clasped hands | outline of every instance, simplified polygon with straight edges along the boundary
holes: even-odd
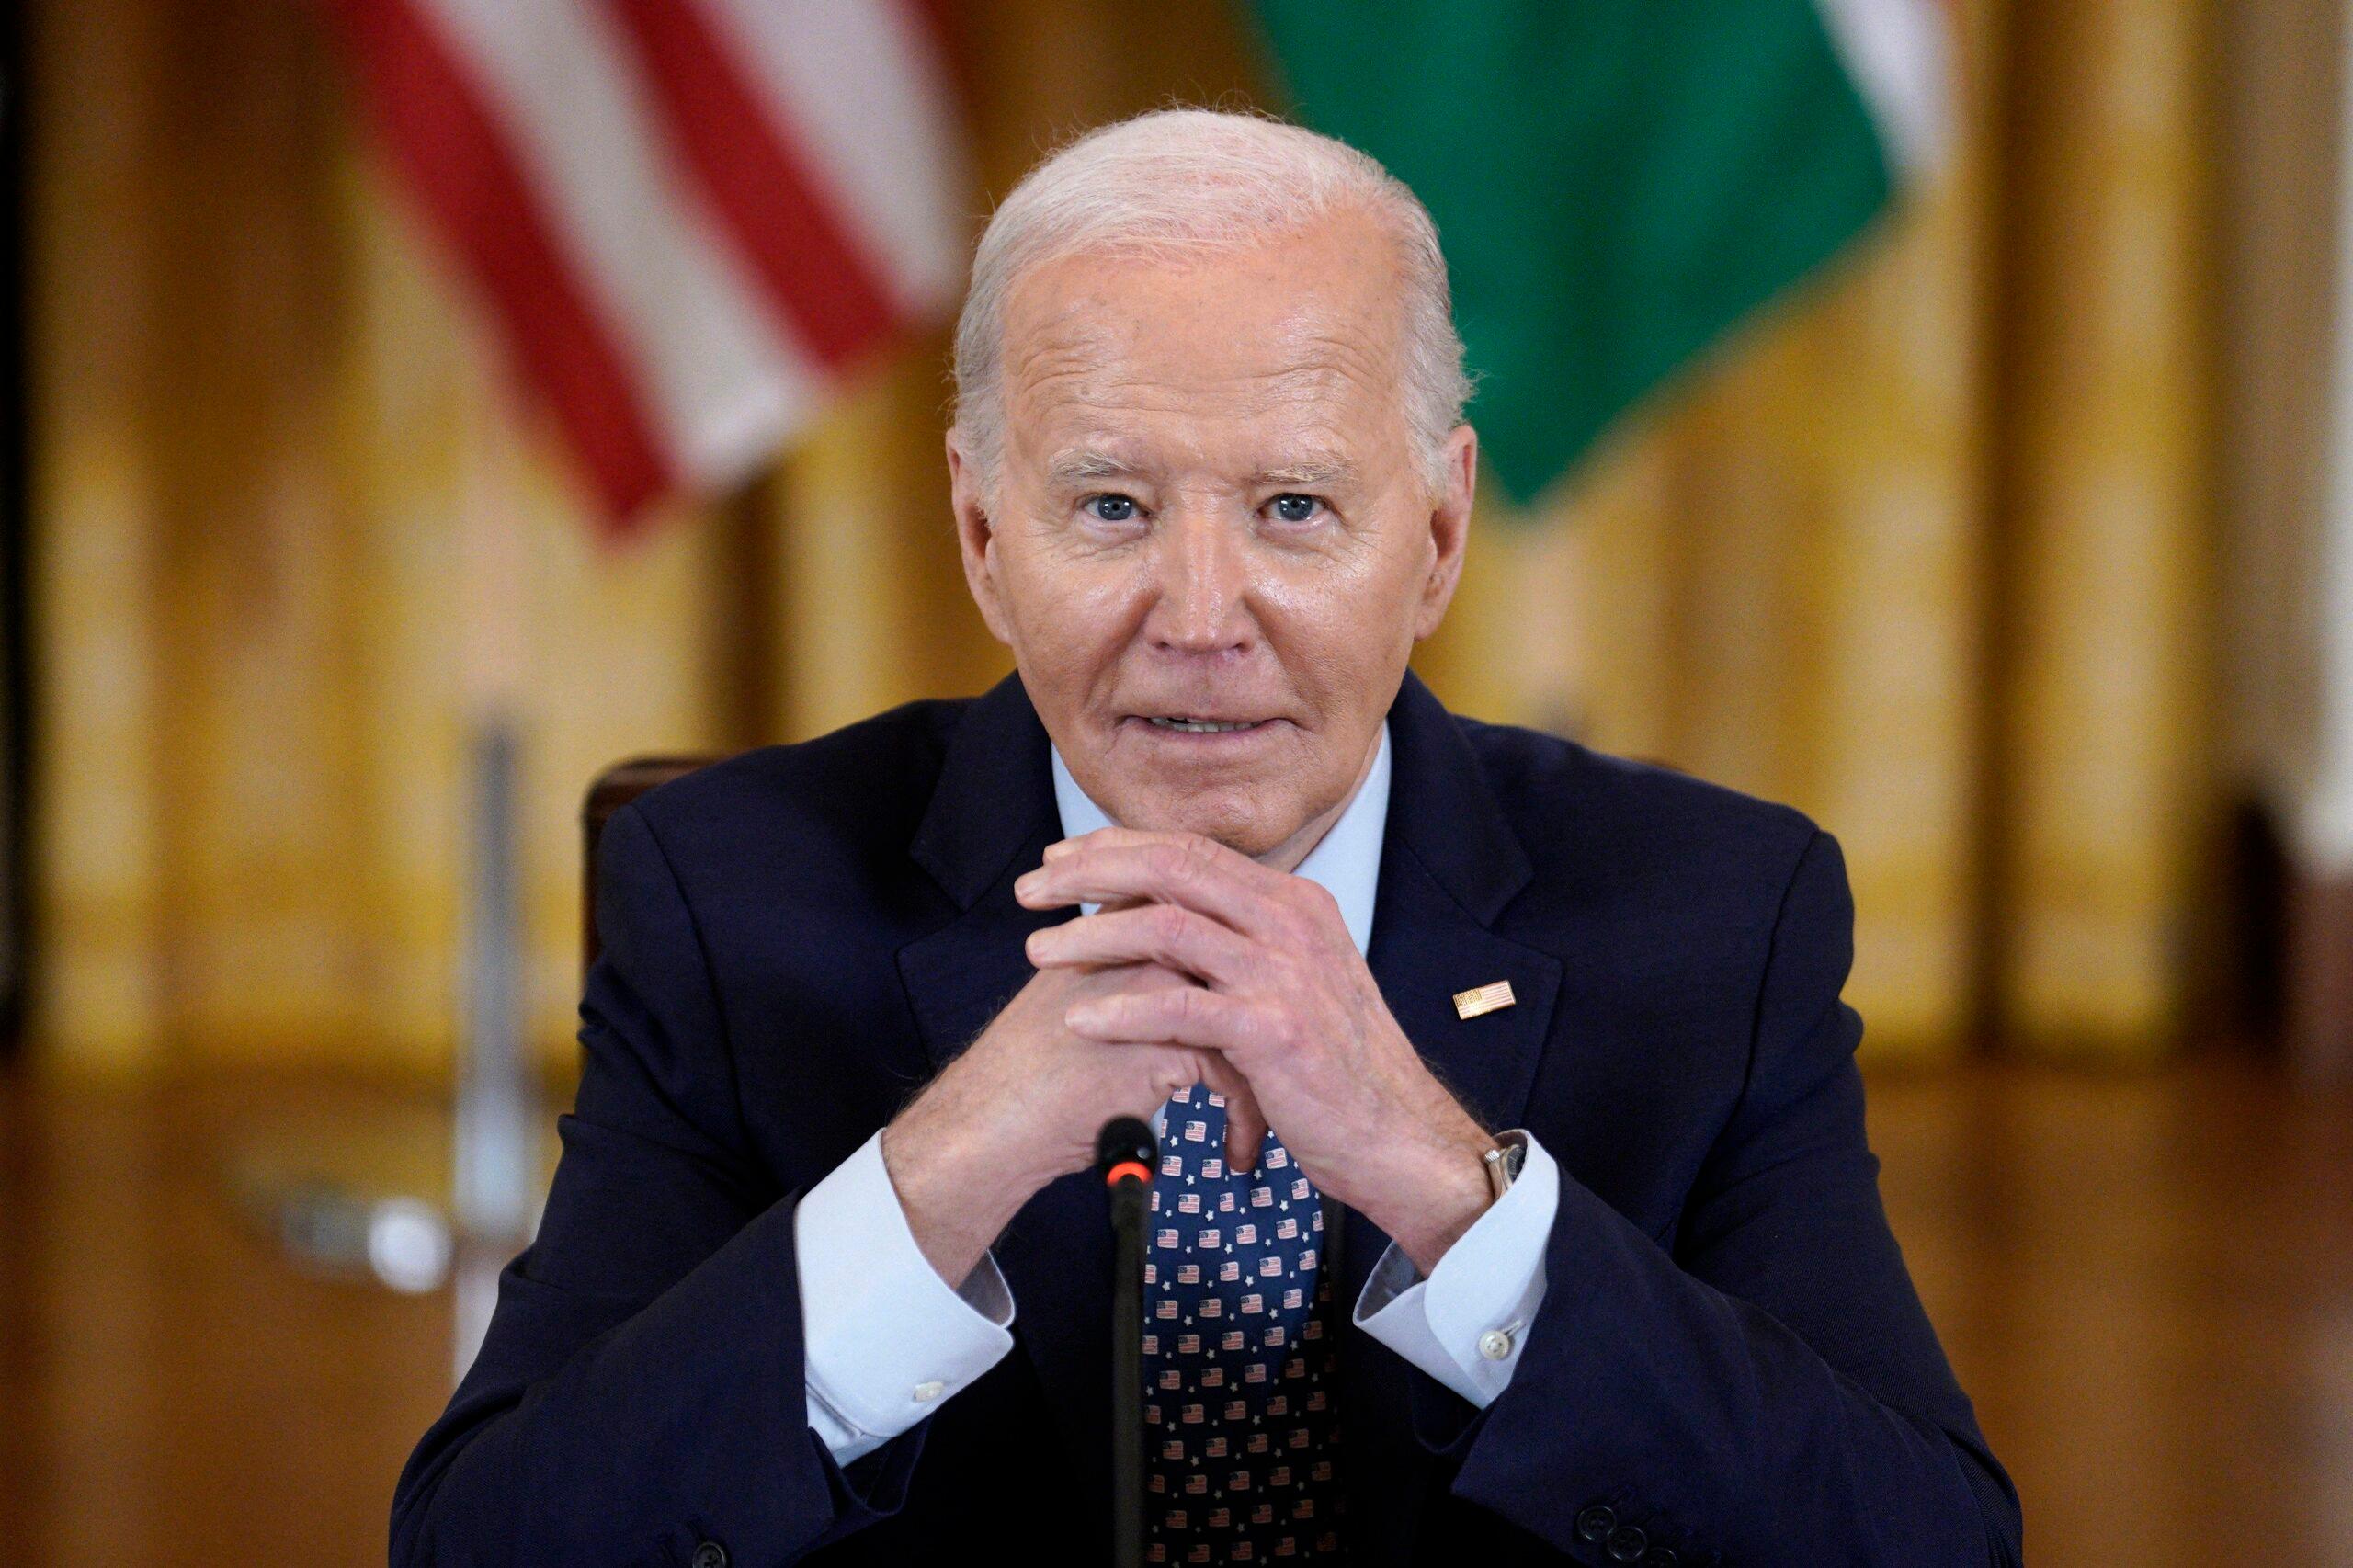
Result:
[[[1252,1168],[1269,1124],[1302,1171],[1324,1193],[1365,1213],[1427,1274],[1485,1207],[1490,1194],[1479,1157],[1495,1141],[1432,1074],[1390,1012],[1330,893],[1312,881],[1275,870],[1200,835],[1108,827],[1050,846],[1042,864],[1016,881],[1016,898],[1032,910],[1099,903],[1099,911],[1031,933],[1026,953],[1039,972],[969,1051],[885,1131],[884,1154],[919,1243],[945,1278],[961,1279],[1029,1192],[1090,1160],[1095,1128],[1121,1111],[1148,1116],[1172,1090],[1200,1080],[1225,1097],[1231,1168]],[[998,1172],[985,1197],[967,1184]]]

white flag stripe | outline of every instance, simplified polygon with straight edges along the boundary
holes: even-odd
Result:
[[[698,0],[717,36],[743,59],[779,136],[801,152],[847,230],[867,243],[905,315],[924,317],[953,300],[961,281],[968,239],[964,201],[969,188],[945,71],[936,47],[901,0]]]
[[[771,327],[731,248],[669,157],[611,25],[574,0],[417,0],[447,30],[476,70],[523,165],[533,174],[579,280],[642,378],[646,403],[676,471],[698,486],[722,485],[738,479],[769,454],[778,437],[804,419],[820,391],[813,372]]]
[[[1870,110],[1899,175],[1918,178],[1942,165],[1950,142],[1951,56],[1946,12],[1938,0],[1818,0],[1825,28]]]

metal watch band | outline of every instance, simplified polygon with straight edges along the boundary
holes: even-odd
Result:
[[[1526,1146],[1524,1140],[1517,1137],[1506,1137],[1483,1155],[1483,1162],[1488,1177],[1492,1198],[1501,1198],[1518,1174],[1525,1159]]]

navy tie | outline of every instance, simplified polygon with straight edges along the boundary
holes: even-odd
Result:
[[[1234,1174],[1224,1169],[1224,1097],[1198,1084],[1172,1096],[1152,1198],[1144,1300],[1146,1558],[1155,1563],[1222,1563],[1339,1554],[1338,1492],[1334,1483],[1336,1334],[1330,1325],[1331,1288],[1322,1264],[1324,1221],[1321,1197],[1269,1131],[1256,1173]]]

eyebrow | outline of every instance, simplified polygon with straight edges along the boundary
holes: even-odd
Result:
[[[1070,483],[1137,475],[1142,472],[1134,466],[1100,451],[1086,449],[1070,449],[1057,453],[1048,461],[1047,473],[1049,480],[1058,483]]]
[[[1263,470],[1254,476],[1254,482],[1260,485],[1278,484],[1307,489],[1349,485],[1357,480],[1357,466],[1347,459],[1336,456],[1316,456],[1276,465]]]

